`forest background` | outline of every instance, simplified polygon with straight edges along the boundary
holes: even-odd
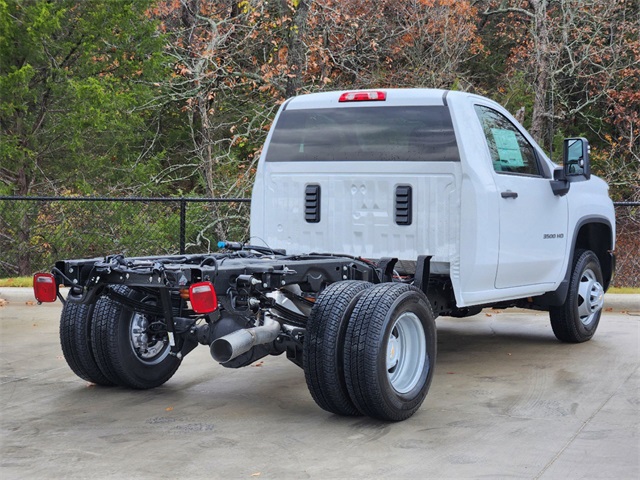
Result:
[[[563,137],[584,136],[591,140],[593,171],[608,181],[614,201],[640,201],[640,0],[245,0],[241,1],[181,0],[0,0],[0,196],[163,196],[249,197],[260,149],[279,105],[287,98],[302,93],[335,89],[421,87],[463,90],[491,97],[511,111],[557,163]],[[638,232],[638,215],[625,212],[618,247],[637,252],[637,238],[624,231]],[[25,228],[30,231],[45,215],[40,211]],[[222,215],[221,205],[212,205],[208,215]]]

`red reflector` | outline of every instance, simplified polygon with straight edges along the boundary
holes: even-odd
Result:
[[[34,275],[33,284],[35,298],[39,302],[55,302],[57,295],[57,287],[54,276],[49,273],[37,273]]]
[[[189,288],[189,297],[193,311],[200,314],[210,313],[216,310],[218,306],[217,296],[215,292],[213,284],[210,282],[202,282],[191,285]]]
[[[341,95],[338,102],[368,101],[386,101],[386,92],[382,91],[361,91],[359,92],[346,92]]]

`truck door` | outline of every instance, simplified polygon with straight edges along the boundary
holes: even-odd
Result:
[[[488,106],[476,105],[475,109],[480,119],[493,165],[495,183],[497,190],[499,209],[499,248],[498,265],[495,283],[496,289],[557,282],[563,276],[561,271],[566,252],[567,242],[568,209],[566,196],[555,196],[551,188],[549,179],[544,177],[536,150],[526,137],[506,116]]]

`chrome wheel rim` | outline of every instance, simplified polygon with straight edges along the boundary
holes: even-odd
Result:
[[[592,323],[598,313],[602,310],[604,303],[604,290],[597,278],[594,272],[590,269],[586,269],[582,274],[579,282],[577,299],[578,305],[578,315],[581,322],[585,325]]]
[[[160,339],[148,332],[149,321],[146,315],[137,312],[132,316],[130,331],[130,340],[131,346],[136,356],[145,363],[154,364],[163,360],[169,353],[168,343],[167,339]]]
[[[404,394],[409,392],[417,386],[421,378],[424,367],[428,360],[424,329],[419,318],[413,312],[405,312],[398,317],[391,330],[386,349],[386,367],[388,380],[393,388],[399,393]]]

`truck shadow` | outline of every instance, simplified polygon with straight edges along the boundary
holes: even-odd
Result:
[[[524,325],[517,325],[508,331],[483,330],[475,329],[470,330],[463,327],[455,327],[438,325],[437,333],[438,337],[438,363],[442,363],[461,354],[477,356],[481,354],[489,356],[504,355],[506,351],[512,354],[526,352],[535,356],[540,355],[545,355],[550,351],[555,351],[567,345],[558,341],[550,330],[548,332],[532,331]]]

